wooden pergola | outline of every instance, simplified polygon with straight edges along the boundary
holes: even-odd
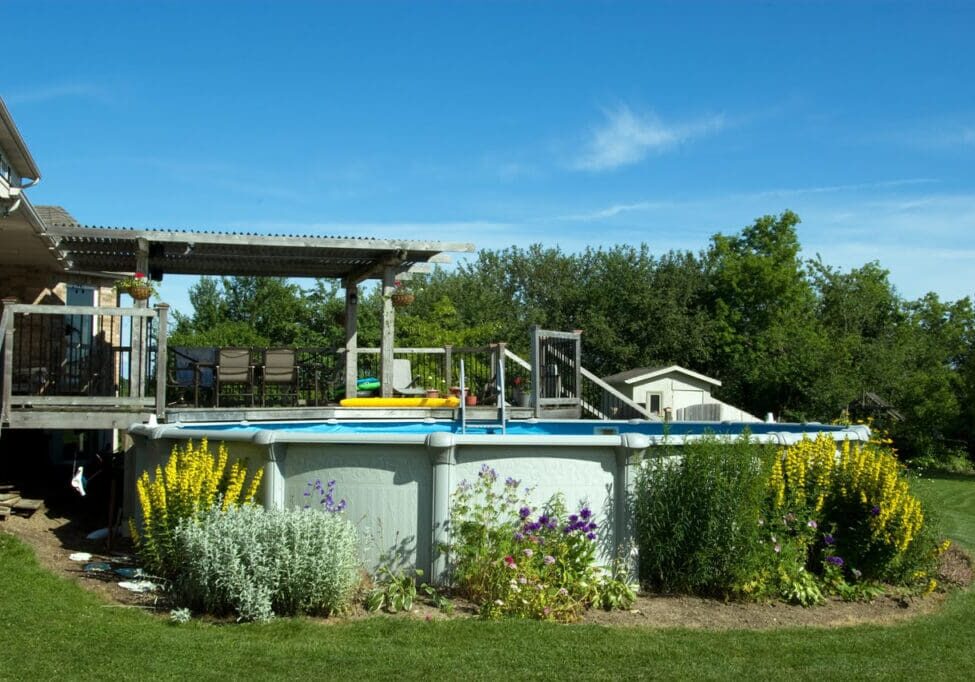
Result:
[[[451,262],[450,253],[472,253],[475,245],[469,243],[337,237],[295,236],[274,236],[251,234],[93,227],[70,224],[53,224],[46,231],[70,272],[145,273],[152,279],[160,281],[165,274],[230,276],[262,276],[339,279],[345,290],[345,373],[346,395],[355,395],[357,378],[357,320],[359,284],[370,279],[381,280],[384,306],[381,312],[381,378],[383,398],[392,396],[395,314],[391,299],[397,279],[409,279],[413,274],[430,272],[434,264]]]

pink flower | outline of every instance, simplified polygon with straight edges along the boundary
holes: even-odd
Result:
[[[505,564],[512,569],[516,569],[517,567],[515,559],[511,555],[507,555],[504,559]]]

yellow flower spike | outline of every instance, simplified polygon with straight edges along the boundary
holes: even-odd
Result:
[[[170,577],[176,568],[173,541],[173,530],[178,523],[212,507],[221,488],[223,475],[228,458],[227,448],[221,443],[216,456],[210,451],[208,441],[204,439],[197,443],[190,441],[174,447],[165,465],[156,467],[153,476],[146,470],[136,482],[137,499],[142,511],[142,524],[132,536],[148,570],[163,577]],[[224,509],[242,503],[240,498],[247,475],[247,467],[241,462],[236,462],[227,480]],[[249,497],[256,495],[264,471],[258,469],[247,492]]]

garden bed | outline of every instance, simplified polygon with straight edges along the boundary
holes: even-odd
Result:
[[[833,598],[824,605],[806,608],[775,602],[769,604],[729,602],[685,596],[640,595],[631,610],[610,612],[594,609],[587,612],[582,622],[608,626],[665,628],[680,627],[703,629],[764,629],[784,627],[840,627],[867,623],[890,624],[937,611],[948,595],[940,590],[924,598],[898,598],[886,596],[869,603],[847,602]],[[90,552],[94,560],[118,560],[122,556],[132,554],[124,542],[119,543],[114,554],[105,552],[104,541],[87,540],[86,536],[92,529],[46,509],[41,509],[30,518],[12,517],[0,524],[0,530],[11,533],[32,547],[41,565],[48,570],[100,595],[108,606],[156,609],[168,618],[168,608],[157,595],[128,592],[117,585],[119,579],[106,574],[83,571],[83,563],[68,559],[73,552]],[[972,561],[964,552],[953,546],[941,556],[938,579],[940,584],[949,590],[970,585],[972,581]],[[450,617],[420,600],[409,613],[390,616],[396,618],[435,619],[472,617],[476,609],[463,603],[457,603]],[[350,614],[326,620],[334,624],[374,616],[357,607]]]

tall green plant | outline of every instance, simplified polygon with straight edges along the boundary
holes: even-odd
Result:
[[[770,456],[769,449],[745,438],[731,442],[707,435],[702,440],[681,446],[665,445],[660,454],[646,461],[638,479],[634,506],[637,544],[639,551],[639,572],[642,582],[655,590],[685,592],[721,596],[731,595],[761,562],[758,521],[765,495]]]

